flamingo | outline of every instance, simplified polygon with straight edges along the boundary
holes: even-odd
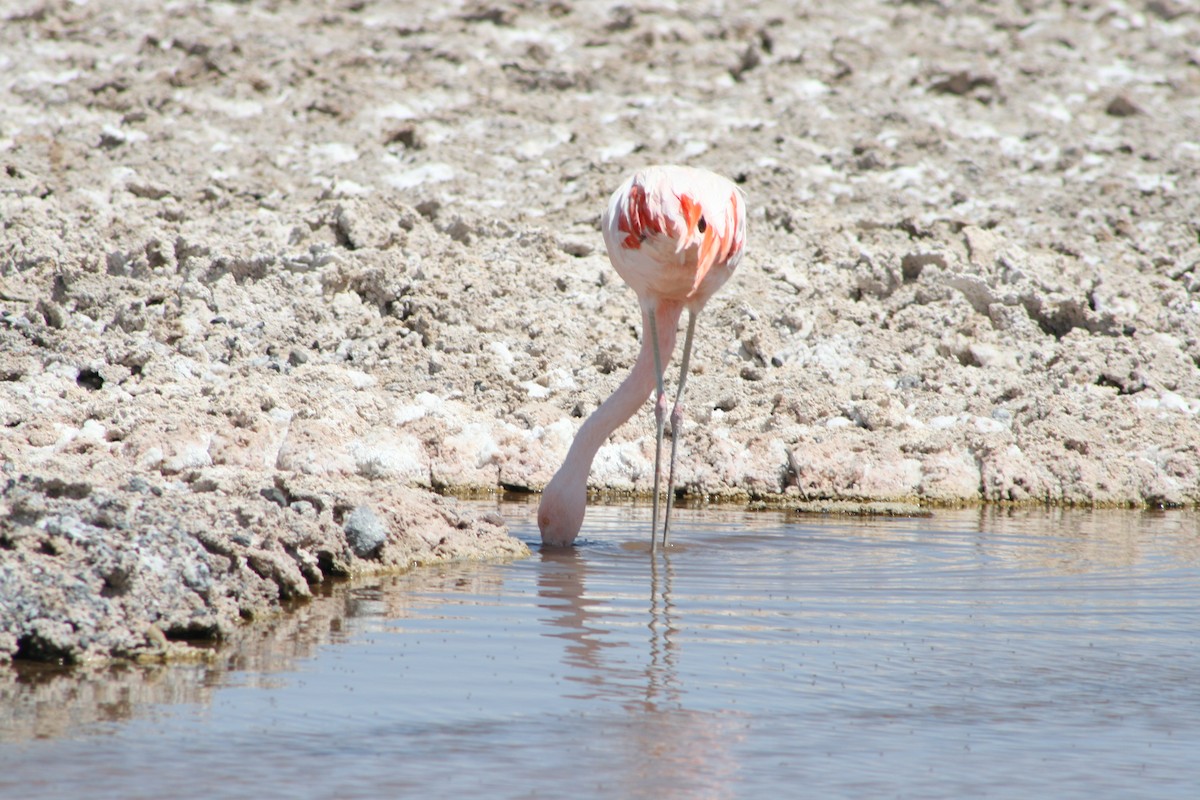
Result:
[[[673,501],[677,444],[683,416],[682,399],[688,373],[696,318],[711,296],[724,285],[741,260],[745,243],[745,201],[740,189],[727,179],[703,169],[674,165],[646,167],[635,172],[614,191],[602,219],[603,236],[612,266],[637,295],[641,311],[643,333],[640,351],[631,372],[580,428],[561,466],[543,490],[537,518],[544,545],[567,546],[575,541],[585,516],[588,475],[599,446],[643,405],[654,388],[656,432],[651,551],[656,550],[666,401],[663,373],[674,349],[679,321],[684,308],[688,313],[680,373],[671,420],[671,449],[662,542],[667,547]]]

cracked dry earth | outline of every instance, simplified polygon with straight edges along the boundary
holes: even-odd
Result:
[[[577,427],[633,365],[640,333],[635,298],[608,266],[597,225],[606,196],[632,168],[655,161],[701,164],[736,179],[750,202],[748,256],[701,318],[679,472],[689,497],[809,502],[1032,503],[1170,506],[1200,503],[1200,11],[1184,2],[631,2],[123,2],[4,1],[0,19],[0,656],[72,660],[168,652],[189,638],[219,636],[332,575],[458,558],[503,558],[525,553],[496,516],[466,511],[432,492],[539,488],[553,475]],[[649,409],[615,433],[593,468],[594,489],[645,494],[651,485],[653,430]]]

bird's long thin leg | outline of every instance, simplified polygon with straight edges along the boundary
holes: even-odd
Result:
[[[657,308],[652,308],[647,315],[653,349],[656,381],[656,398],[655,407],[656,429],[656,441],[653,492],[651,552],[656,551],[659,511],[659,496],[661,481],[661,458],[664,430],[666,405],[663,375],[662,357],[660,352],[657,322]]]
[[[689,309],[680,373],[675,402],[671,415],[672,427],[669,472],[667,487],[667,497],[662,540],[664,549],[668,543],[671,513],[673,506],[677,444],[683,416],[682,399],[688,373],[697,315]]]

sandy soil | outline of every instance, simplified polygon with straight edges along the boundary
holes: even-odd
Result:
[[[405,2],[72,2],[0,1],[0,310],[0,657],[81,658],[160,651],[175,640],[219,634],[331,574],[452,558],[520,555],[500,520],[467,516],[428,490],[539,489],[555,471],[577,427],[632,366],[640,333],[635,299],[607,264],[597,225],[606,196],[633,167],[660,161],[703,165],[736,179],[750,200],[749,250],[737,274],[701,318],[680,469],[689,496],[804,501],[1018,502],[1163,506],[1200,503],[1200,10],[1178,0],[1079,2],[604,3],[581,0],[424,4]],[[648,407],[601,450],[592,475],[595,489],[645,493],[651,483],[653,426]]]

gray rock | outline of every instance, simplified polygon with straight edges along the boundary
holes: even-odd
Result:
[[[357,556],[364,559],[377,557],[388,536],[387,526],[370,507],[363,505],[355,508],[346,518],[344,525],[346,539],[351,548]]]

